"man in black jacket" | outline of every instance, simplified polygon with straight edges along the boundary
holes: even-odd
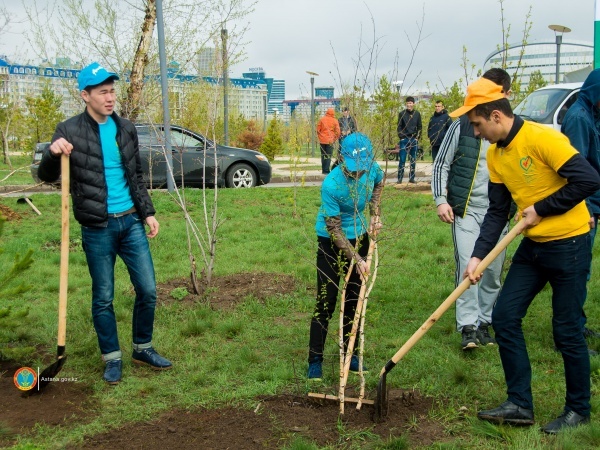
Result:
[[[136,293],[132,321],[133,363],[147,365],[156,370],[170,369],[173,364],[154,350],[152,340],[156,295],[154,267],[147,239],[155,237],[159,231],[159,224],[154,216],[155,210],[143,182],[136,128],[131,122],[118,116],[114,111],[116,100],[114,81],[120,79],[117,75],[108,71],[98,63],[91,63],[78,74],[78,85],[86,108],[84,112],[57,125],[50,147],[44,154],[38,172],[41,180],[52,182],[60,177],[60,159],[62,154],[69,155],[71,176],[71,192],[74,216],[82,226],[82,243],[92,281],[92,317],[105,367],[103,379],[111,385],[120,383],[122,370],[122,353],[119,345],[116,320],[113,306],[114,292],[114,266],[118,255],[126,265]],[[150,228],[146,236],[143,223]]]
[[[415,99],[411,96],[406,97],[406,109],[400,112],[398,118],[397,132],[399,139],[399,153],[398,184],[402,183],[407,154],[408,152],[410,165],[409,178],[409,183],[415,183],[416,160],[417,156],[418,144],[422,129],[422,122],[420,113],[414,109]]]
[[[444,107],[442,101],[438,100],[435,103],[435,111],[428,124],[428,136],[432,148],[431,152],[433,161],[435,160],[445,135],[449,128],[453,120],[449,116],[447,111]]]

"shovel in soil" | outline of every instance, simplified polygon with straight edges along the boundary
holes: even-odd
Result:
[[[471,283],[469,279],[465,278],[447,298],[385,365],[381,371],[377,387],[377,398],[375,402],[375,407],[374,420],[379,421],[387,416],[388,408],[386,380],[387,375],[406,354],[461,295],[470,287]],[[513,228],[490,252],[479,264],[475,272],[477,274],[481,274],[498,255],[524,230],[525,226],[524,221],[519,221]]]
[[[57,350],[57,361],[42,371],[39,377],[37,387],[37,392],[41,391],[61,370],[67,357],[65,353],[66,334],[67,300],[68,276],[69,242],[69,192],[70,176],[69,157],[62,153],[61,160],[61,172],[62,176],[61,185],[61,242],[60,265],[59,304],[58,329]]]

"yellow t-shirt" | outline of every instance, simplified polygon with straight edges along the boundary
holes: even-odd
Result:
[[[577,150],[570,145],[568,138],[559,132],[547,126],[527,121],[522,127],[507,147],[502,148],[492,145],[488,150],[487,159],[490,181],[504,184],[511,193],[520,211],[548,197],[566,184],[567,180],[559,176],[557,172],[567,161],[577,154]],[[562,215],[544,217],[539,224],[525,231],[523,235],[537,242],[544,242],[562,239],[583,234],[589,231],[589,213],[583,201]]]

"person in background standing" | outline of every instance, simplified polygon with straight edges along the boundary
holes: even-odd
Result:
[[[422,130],[422,122],[420,113],[414,109],[415,101],[414,97],[408,96],[406,99],[406,108],[400,112],[398,117],[397,132],[399,139],[399,151],[398,184],[402,183],[407,155],[408,153],[410,166],[409,177],[409,183],[415,183],[416,162],[418,147],[418,143]]]
[[[335,117],[335,112],[333,108],[329,108],[324,116],[321,117],[317,125],[317,133],[320,145],[322,169],[322,174],[329,174],[330,170],[334,144],[340,138],[340,127],[338,121]]]
[[[348,107],[343,108],[342,116],[338,120],[341,133],[339,143],[341,149],[342,140],[348,135],[356,131],[356,123],[354,118],[350,115]]]
[[[433,161],[435,162],[435,160],[443,140],[453,120],[449,116],[447,111],[444,107],[443,103],[440,99],[435,102],[435,111],[428,124],[428,137],[430,141]]]

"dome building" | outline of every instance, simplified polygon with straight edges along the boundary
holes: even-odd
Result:
[[[506,57],[506,68],[510,74],[516,68],[520,59],[523,70],[521,79],[522,87],[525,88],[529,85],[530,77],[533,72],[540,71],[544,79],[550,84],[556,84],[557,43],[553,40],[532,41],[524,45],[521,43],[508,45],[508,48],[497,50],[489,54],[484,63],[484,71],[494,67],[502,67],[503,57]],[[559,83],[564,82],[564,75],[587,67],[593,64],[594,47],[592,43],[581,41],[563,40],[560,49]]]

